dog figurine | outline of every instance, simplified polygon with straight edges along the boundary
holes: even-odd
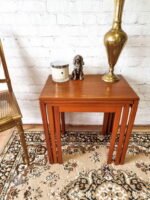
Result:
[[[73,62],[74,66],[75,66],[73,72],[72,70],[71,80],[83,80],[84,79],[83,68],[84,63],[83,58],[81,55],[76,55],[74,58]]]

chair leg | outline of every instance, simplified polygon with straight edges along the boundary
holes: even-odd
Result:
[[[29,159],[27,147],[25,139],[24,132],[22,124],[22,122],[21,122],[17,124],[18,132],[20,137],[21,145],[22,145],[25,156],[26,162],[29,167]]]

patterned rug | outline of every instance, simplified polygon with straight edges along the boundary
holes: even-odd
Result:
[[[150,184],[149,180],[150,174],[150,134],[147,132],[139,133],[133,132],[130,141],[125,163],[124,165],[115,166],[114,164],[108,165],[106,163],[109,144],[109,136],[104,137],[96,132],[80,131],[73,131],[71,132],[66,132],[62,138],[63,154],[64,164],[57,164],[49,165],[47,158],[47,151],[43,132],[26,132],[26,136],[30,157],[31,166],[29,167],[23,164],[24,157],[23,155],[18,137],[15,132],[9,141],[0,157],[0,200],[13,200],[17,199],[22,200],[101,200],[150,200]]]

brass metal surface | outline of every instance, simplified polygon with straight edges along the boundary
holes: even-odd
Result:
[[[119,80],[119,78],[118,76],[114,74],[114,68],[117,61],[124,46],[128,38],[126,33],[122,30],[121,26],[122,12],[123,14],[124,1],[126,0],[115,0],[115,11],[113,23],[111,30],[106,33],[104,37],[104,42],[106,49],[108,58],[109,66],[109,72],[102,77],[102,79],[106,82],[115,82]]]

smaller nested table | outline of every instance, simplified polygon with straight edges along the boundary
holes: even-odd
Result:
[[[119,136],[119,140],[117,144],[117,150],[115,158],[115,164],[123,164],[124,162],[129,140],[130,136],[133,126],[138,104],[139,98],[137,95],[124,78],[120,75],[120,81],[112,84],[104,82],[101,75],[86,75],[84,81],[76,80],[77,81],[72,80],[62,83],[57,83],[53,82],[51,76],[49,76],[39,98],[41,111],[45,134],[48,152],[48,155],[50,163],[62,163],[63,161],[62,157],[61,140],[61,126],[64,133],[65,127],[64,112],[103,112],[104,114],[103,125],[102,130],[102,134],[111,134],[110,143],[107,162],[109,165],[113,160],[113,153],[116,140],[118,132]]]

